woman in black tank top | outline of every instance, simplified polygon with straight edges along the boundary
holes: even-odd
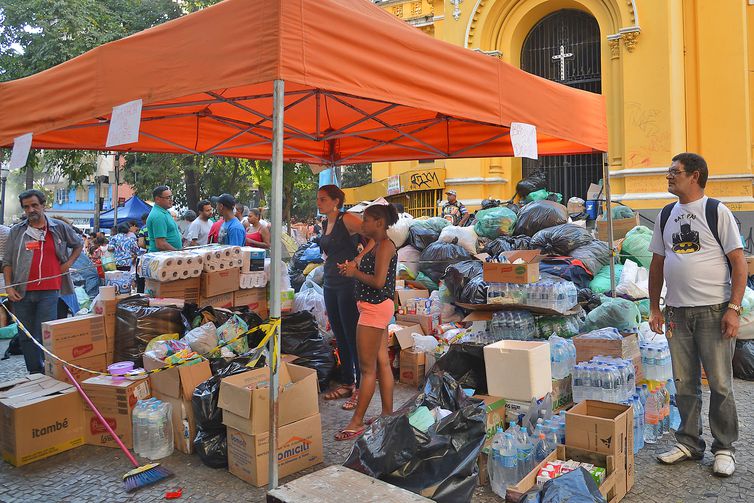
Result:
[[[375,204],[366,208],[362,228],[362,234],[369,238],[375,245],[364,254],[360,264],[353,261],[348,261],[338,265],[340,271],[343,276],[355,279],[357,283],[356,292],[360,316],[357,328],[357,342],[361,379],[358,401],[353,417],[347,426],[335,435],[335,440],[349,440],[361,435],[365,429],[364,417],[374,393],[378,374],[383,416],[392,414],[394,380],[389,360],[387,342],[388,338],[387,327],[394,313],[395,272],[397,257],[396,247],[387,235],[387,229],[398,220],[397,210],[391,205]]]
[[[354,410],[357,401],[360,375],[356,344],[356,328],[358,320],[358,311],[354,294],[354,280],[339,274],[337,264],[357,260],[361,219],[353,214],[341,212],[344,201],[344,194],[336,185],[325,185],[318,190],[317,204],[319,211],[327,217],[320,240],[320,248],[325,255],[323,295],[330,325],[336,339],[341,365],[341,374],[338,386],[324,394],[325,400],[349,399],[342,405],[345,410]]]

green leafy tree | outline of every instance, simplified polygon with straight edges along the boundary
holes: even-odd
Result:
[[[346,165],[341,168],[341,185],[343,188],[358,187],[372,182],[372,167],[371,163],[359,163],[361,164]]]

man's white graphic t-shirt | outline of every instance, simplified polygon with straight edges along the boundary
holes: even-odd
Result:
[[[664,276],[667,288],[666,305],[673,307],[690,307],[712,305],[727,302],[730,298],[730,274],[725,255],[742,246],[737,225],[731,211],[721,203],[718,207],[718,232],[722,248],[715,239],[706,221],[705,208],[708,197],[705,196],[699,200],[686,204],[677,203],[673,208],[662,235],[660,229],[660,213],[655,221],[654,232],[649,248],[652,253],[664,256]]]

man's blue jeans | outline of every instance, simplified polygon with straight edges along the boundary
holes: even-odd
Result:
[[[713,437],[712,452],[734,449],[732,444],[738,439],[738,423],[736,407],[732,386],[732,361],[735,339],[724,338],[721,327],[721,320],[727,309],[727,303],[717,305],[666,309],[666,323],[671,329],[672,336],[669,340],[673,371],[677,390],[676,401],[682,422],[676,433],[677,441],[687,447],[695,457],[703,456],[706,446],[702,438],[702,397],[700,360],[704,368],[709,384],[710,394],[709,425]]]
[[[21,301],[13,303],[14,312],[21,322],[37,341],[41,344],[43,340],[41,325],[45,322],[57,319],[57,308],[60,295],[59,290],[41,290],[39,291],[27,291]],[[21,345],[28,373],[44,373],[44,354],[25,334],[21,333]]]

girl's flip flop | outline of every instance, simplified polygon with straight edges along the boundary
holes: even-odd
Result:
[[[356,430],[352,430],[346,429],[339,431],[341,432],[336,433],[334,437],[336,441],[345,441],[352,440],[360,436],[365,432],[366,426],[364,426]]]

